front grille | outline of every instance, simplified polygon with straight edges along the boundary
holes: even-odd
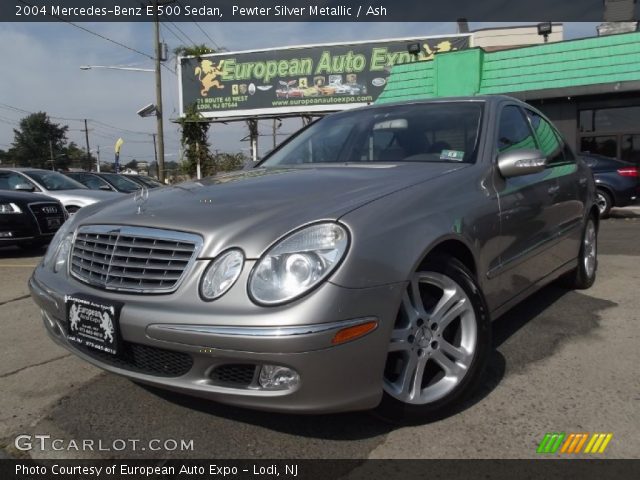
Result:
[[[78,349],[87,355],[112,366],[123,369],[145,374],[166,377],[178,377],[187,373],[193,365],[193,360],[191,356],[185,353],[166,350],[146,345],[128,342],[124,341],[121,346],[121,352],[117,356],[84,346],[73,344],[74,348]]]
[[[55,233],[65,220],[65,217],[63,208],[60,204],[54,203],[32,203],[28,205],[30,210],[35,218],[39,229],[42,234]]]
[[[254,381],[256,370],[256,365],[250,364],[227,364],[216,367],[211,373],[210,377],[215,383],[225,385],[236,387],[236,388],[241,387],[248,388]]]
[[[166,293],[175,290],[190,265],[195,259],[202,244],[202,238],[196,235],[173,231],[136,227],[95,225],[82,227],[77,232],[72,252],[70,269],[73,276],[84,282],[103,289],[135,292],[140,293]]]

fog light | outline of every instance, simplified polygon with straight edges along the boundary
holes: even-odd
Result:
[[[261,387],[268,390],[282,390],[291,389],[295,387],[299,384],[300,380],[299,374],[295,370],[285,367],[273,365],[263,365],[260,372],[259,381]]]
[[[9,238],[13,237],[13,233],[11,232],[0,232],[0,238]]]

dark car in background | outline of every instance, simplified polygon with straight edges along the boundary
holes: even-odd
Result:
[[[79,172],[70,172],[65,175],[81,183],[92,190],[98,190],[113,191],[123,193],[132,193],[140,189],[140,185],[119,174],[113,173]]]
[[[148,188],[156,188],[164,186],[161,182],[151,177],[144,175],[123,174],[122,176],[126,177],[128,179]]]
[[[632,163],[617,159],[596,154],[582,153],[582,157],[585,162],[591,169],[594,175],[597,189],[597,195],[596,199],[601,218],[606,218],[609,214],[612,207],[623,207],[631,205],[637,201],[640,196],[640,175],[639,168]]]
[[[60,202],[53,198],[26,192],[0,191],[0,246],[15,245],[24,248],[36,248],[41,247],[48,243],[67,218],[66,211]]]

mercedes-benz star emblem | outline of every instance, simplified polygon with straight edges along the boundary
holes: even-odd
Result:
[[[148,199],[149,192],[147,187],[142,186],[140,189],[135,192],[134,196],[134,200],[138,206],[137,210],[137,214],[142,214],[144,211],[144,207]]]

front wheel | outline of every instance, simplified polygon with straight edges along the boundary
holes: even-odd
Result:
[[[488,310],[481,292],[474,277],[462,263],[453,258],[444,258],[421,269],[414,274],[403,297],[402,302],[390,341],[383,382],[384,394],[377,413],[386,419],[393,421],[423,421],[439,418],[471,392],[478,384],[491,351],[491,329]]]

